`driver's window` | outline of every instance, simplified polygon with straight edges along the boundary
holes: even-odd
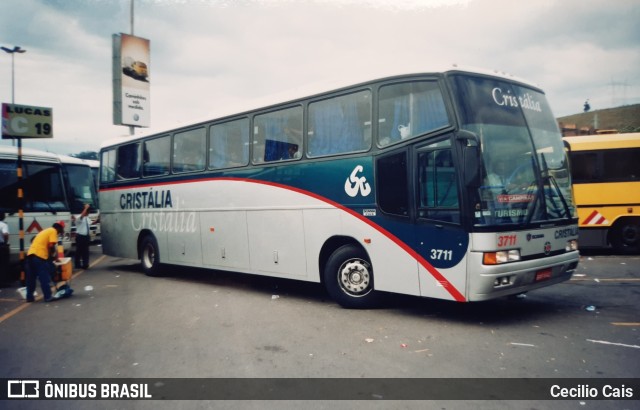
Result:
[[[417,165],[418,179],[417,195],[418,205],[418,216],[422,218],[454,223],[460,223],[460,214],[457,176],[451,148],[436,147],[434,145],[418,153]]]

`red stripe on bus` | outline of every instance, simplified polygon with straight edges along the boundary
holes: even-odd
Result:
[[[424,258],[397,237],[382,227],[376,224],[369,219],[346,207],[325,197],[321,196],[309,191],[294,187],[273,182],[235,177],[212,177],[210,178],[201,178],[189,180],[170,181],[159,183],[138,184],[124,187],[104,188],[99,191],[109,191],[123,189],[132,189],[150,186],[173,185],[177,184],[207,181],[233,181],[253,183],[271,186],[292,191],[314,198],[346,212],[364,222],[385,236],[401,248],[420,263],[453,298],[459,302],[465,302],[466,298],[441,273]]]
[[[364,222],[391,240],[420,263],[447,291],[456,301],[461,302],[466,301],[465,297],[433,266],[414,250],[394,235],[382,227],[376,224],[369,219],[358,213],[340,204],[329,199],[308,191],[293,187],[267,181],[263,181],[249,180],[237,178],[221,178],[224,179],[229,179],[242,180],[248,182],[268,185],[297,192],[301,194],[309,196],[329,204],[348,213]]]

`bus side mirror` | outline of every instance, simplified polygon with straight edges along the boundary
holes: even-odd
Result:
[[[480,184],[480,175],[479,170],[480,166],[479,149],[479,140],[476,134],[465,130],[460,130],[455,138],[461,143],[462,147],[463,183],[468,187],[478,187]]]

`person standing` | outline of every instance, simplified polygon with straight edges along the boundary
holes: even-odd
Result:
[[[85,204],[83,210],[77,219],[75,217],[76,231],[76,236],[75,241],[76,247],[74,257],[74,262],[75,268],[79,269],[80,268],[87,269],[89,265],[89,255],[90,233],[90,218],[88,217],[90,206],[89,204]]]
[[[58,255],[56,247],[58,242],[58,236],[63,234],[65,225],[64,221],[58,221],[50,228],[42,230],[34,239],[27,253],[26,276],[26,302],[34,302],[34,293],[36,285],[36,278],[39,279],[45,302],[53,301],[50,282],[52,274],[55,270],[54,260],[58,260]]]

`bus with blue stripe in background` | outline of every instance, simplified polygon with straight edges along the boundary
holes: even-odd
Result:
[[[162,265],[191,266],[323,283],[331,297],[345,308],[363,308],[376,305],[385,292],[459,301],[480,301],[518,294],[568,280],[578,265],[577,222],[566,155],[557,125],[542,90],[521,79],[493,72],[455,68],[431,73],[400,73],[313,91],[214,116],[208,120],[166,131],[118,139],[101,147],[100,196],[103,253],[118,257],[140,259],[143,271],[151,276],[160,274]]]

